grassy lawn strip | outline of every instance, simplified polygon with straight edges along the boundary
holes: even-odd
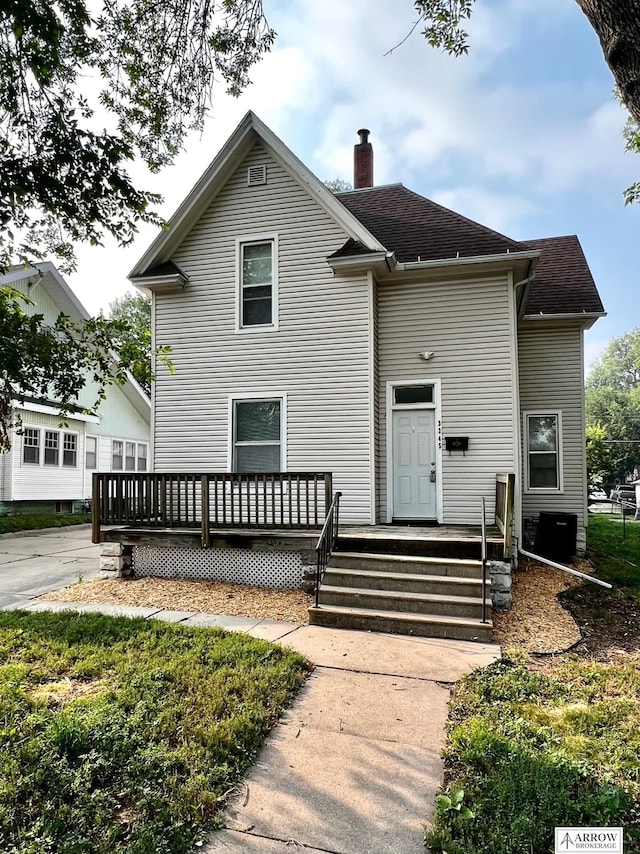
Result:
[[[640,667],[639,662],[609,665],[567,659],[550,675],[532,672],[525,661],[514,664],[505,660],[473,673],[457,686],[451,702],[450,729],[446,759],[449,781],[445,797],[439,796],[434,830],[426,835],[430,850],[452,854],[546,854],[553,849],[554,826],[625,826],[625,850],[640,851]]]
[[[57,527],[65,527],[80,524],[85,524],[91,521],[91,514],[34,514],[32,515],[17,515],[0,517],[0,534],[21,531],[34,530]]]
[[[306,664],[301,656],[244,635],[204,629],[193,629],[152,621],[87,614],[0,612],[0,850],[6,854],[84,854],[152,854],[180,854],[202,839],[204,831],[213,828],[226,795],[254,759],[264,738],[306,678]]]
[[[625,587],[628,594],[640,600],[640,521],[627,518],[623,527],[621,515],[593,514],[589,516],[587,534],[589,555],[598,568],[598,577],[615,585]]]

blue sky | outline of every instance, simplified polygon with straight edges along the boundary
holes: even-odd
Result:
[[[470,27],[470,54],[454,59],[429,48],[417,29],[404,44],[385,56],[408,32],[416,15],[409,0],[264,0],[265,11],[278,36],[273,50],[252,72],[253,85],[237,100],[219,93],[203,134],[191,137],[174,165],[156,177],[139,168],[133,172],[139,185],[162,193],[166,200],[160,212],[168,218],[248,109],[253,109],[321,179],[351,178],[353,145],[358,127],[369,127],[375,154],[375,184],[401,182],[413,190],[517,239],[578,233],[608,314],[586,334],[586,364],[592,362],[609,340],[640,325],[636,256],[640,224],[640,206],[624,207],[622,191],[640,176],[640,157],[625,152],[621,134],[626,114],[612,99],[613,80],[596,37],[574,0],[478,0]],[[107,310],[109,302],[129,290],[126,276],[155,234],[145,227],[133,245],[123,250],[108,242],[104,248],[78,247],[79,271],[67,279],[90,311]]]

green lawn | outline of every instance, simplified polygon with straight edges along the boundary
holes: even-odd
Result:
[[[511,649],[509,659],[476,671],[458,684],[452,696],[445,763],[447,787],[438,797],[435,826],[426,837],[432,851],[450,854],[550,854],[555,826],[624,826],[626,851],[640,851],[640,659],[637,655],[607,663],[582,659],[567,653],[545,672],[535,672],[525,654]],[[610,581],[622,597],[640,598],[640,523],[626,522],[623,539],[622,519],[599,513],[589,518],[588,551],[599,578]],[[595,587],[590,606],[601,611],[612,607],[607,594]]]
[[[640,522],[625,517],[624,527],[621,515],[599,514],[589,515],[587,534],[589,556],[598,568],[598,577],[615,585],[623,587],[631,594],[640,597]]]
[[[17,515],[0,517],[0,533],[9,533],[21,531],[42,529],[52,527],[65,527],[74,525],[87,523],[91,521],[91,514],[26,514],[24,515]]]
[[[5,854],[123,854],[177,854],[188,851],[216,821],[225,797],[253,761],[264,738],[305,679],[307,666],[299,655],[244,635],[205,629],[190,629],[155,621],[62,613],[0,612],[0,850]]]

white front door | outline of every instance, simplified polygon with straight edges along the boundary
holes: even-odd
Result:
[[[431,409],[417,409],[415,410],[397,410],[393,412],[392,433],[393,455],[393,518],[400,520],[433,520],[437,518],[436,492],[436,465],[435,412]]]

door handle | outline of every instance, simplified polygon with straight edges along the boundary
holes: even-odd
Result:
[[[436,471],[434,470],[433,469],[430,473],[430,482],[435,483],[436,481]]]

